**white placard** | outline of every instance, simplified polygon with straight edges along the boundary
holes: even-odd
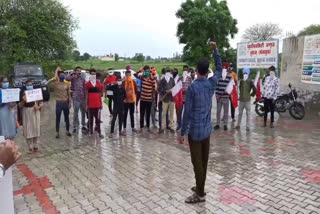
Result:
[[[237,46],[237,68],[268,68],[271,66],[278,68],[278,60],[279,44],[278,40],[273,40],[269,41],[265,41],[254,43],[239,43]]]
[[[0,95],[1,99],[1,103],[5,103],[16,102],[20,101],[20,89],[18,88],[14,88],[16,89],[4,89],[0,90],[1,96]]]
[[[38,88],[40,89],[26,90],[25,92],[26,98],[26,102],[28,103],[38,101],[44,100],[43,99],[42,89]]]
[[[0,201],[1,213],[12,214],[14,213],[13,193],[12,173],[12,171],[11,166],[10,168],[6,170],[6,174],[5,175],[0,181]],[[0,136],[0,144],[5,142],[5,138],[2,136]]]
[[[301,80],[302,82],[312,84],[320,84],[320,34],[317,35],[307,36],[306,35],[304,43],[303,64]]]

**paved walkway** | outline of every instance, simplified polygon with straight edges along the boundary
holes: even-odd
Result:
[[[156,134],[134,135],[129,132],[128,137],[100,140],[95,137],[90,138],[80,134],[69,138],[63,134],[60,140],[55,140],[55,121],[54,106],[52,102],[42,114],[41,154],[27,155],[27,146],[20,133],[17,139],[24,155],[14,169],[14,200],[16,213],[116,213],[226,213],[230,214],[249,213],[261,214],[266,213],[297,213],[320,214],[320,121],[293,121],[288,114],[277,118],[276,129],[261,128],[261,119],[252,112],[251,132],[246,132],[244,127],[240,130],[218,131],[212,134],[210,155],[206,185],[207,202],[196,205],[186,205],[183,200],[191,194],[190,187],[194,185],[194,176],[188,146],[179,144],[176,140],[177,135],[169,134],[160,135]],[[108,136],[109,131],[109,117],[106,106],[103,111],[103,129]],[[230,121],[230,127],[234,126]]]

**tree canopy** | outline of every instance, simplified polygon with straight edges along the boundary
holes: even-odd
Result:
[[[242,36],[244,40],[251,42],[266,41],[279,37],[281,35],[282,31],[280,28],[278,24],[268,23],[264,23],[260,24],[256,24],[246,29],[244,35]]]
[[[185,44],[183,51],[183,60],[193,64],[201,57],[209,57],[211,53],[208,43],[209,41],[213,41],[217,42],[217,45],[221,52],[230,47],[229,40],[231,36],[232,39],[238,31],[237,26],[237,20],[233,18],[225,0],[220,1],[214,0],[187,0],[181,4],[181,8],[177,11],[176,16],[181,20],[177,29],[177,36],[181,44]]]
[[[320,25],[311,25],[307,27],[306,28],[299,32],[298,36],[302,36],[311,35],[320,34]]]
[[[76,46],[76,44],[73,38],[73,32],[77,27],[77,22],[72,16],[68,8],[64,7],[60,1],[56,0],[0,0],[0,63],[1,69],[8,72],[16,62],[35,62],[39,63],[54,60],[62,60],[72,56],[72,52]]]

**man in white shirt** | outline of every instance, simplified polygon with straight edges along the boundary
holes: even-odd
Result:
[[[268,113],[270,110],[271,116],[270,128],[274,128],[274,118],[275,102],[277,98],[280,93],[280,82],[278,77],[276,77],[275,72],[276,71],[270,71],[270,75],[266,77],[264,82],[262,96],[264,100],[264,106],[265,110],[264,119],[264,123],[263,127],[266,127],[267,125],[267,121]]]

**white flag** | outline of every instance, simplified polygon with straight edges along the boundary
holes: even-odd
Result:
[[[178,94],[181,89],[182,91],[182,81],[178,81],[176,85],[171,89],[172,93],[173,98],[176,94]]]
[[[232,78],[226,88],[226,92],[230,95],[232,92],[234,88],[235,83],[233,79]]]
[[[254,85],[257,89],[257,85],[260,77],[260,71],[258,71],[255,78],[254,83]]]

